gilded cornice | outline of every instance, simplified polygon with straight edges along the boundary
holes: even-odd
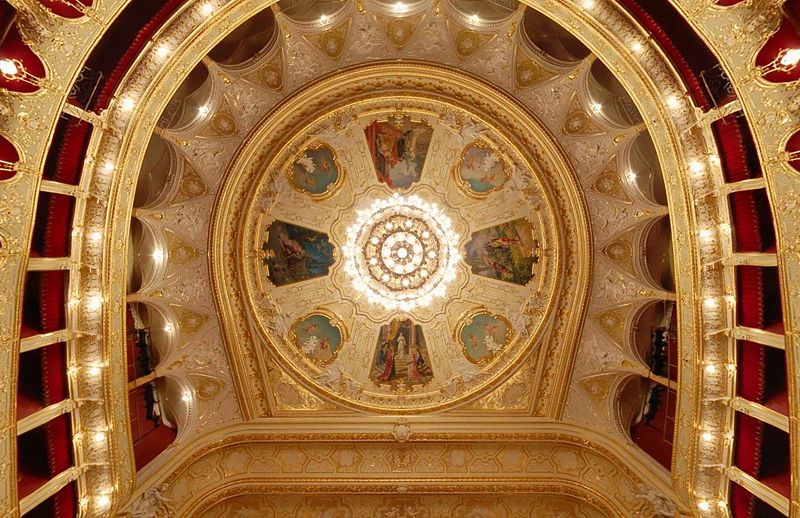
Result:
[[[348,495],[362,502],[371,496],[396,495],[401,502],[411,502],[423,499],[428,495],[466,495],[470,497],[467,501],[472,509],[482,497],[497,505],[491,498],[496,495],[511,496],[541,496],[532,512],[545,512],[548,508],[545,504],[547,496],[568,495],[603,516],[610,517],[626,515],[635,518],[651,517],[652,508],[640,501],[633,503],[633,507],[623,507],[608,498],[595,487],[575,481],[570,478],[549,474],[542,476],[522,477],[518,476],[509,481],[501,477],[484,475],[479,481],[469,478],[441,478],[427,474],[423,480],[393,476],[389,482],[364,479],[352,480],[342,483],[342,479],[335,475],[329,478],[317,477],[310,481],[303,477],[282,477],[279,483],[266,482],[255,478],[242,478],[221,486],[197,501],[192,501],[191,507],[181,507],[174,511],[166,506],[160,508],[166,517],[180,516],[197,517],[205,516],[208,510],[221,502],[244,495],[250,495],[267,501],[271,496],[278,498],[301,495],[311,501],[312,505],[322,499],[328,499],[337,495]],[[418,510],[406,503],[402,508],[413,511]],[[228,455],[236,455],[241,452],[237,450],[232,452],[224,451]],[[318,512],[322,510],[317,504],[312,507]],[[499,513],[501,508],[492,507],[495,513]],[[456,443],[455,448],[464,446]]]
[[[91,9],[92,19],[85,17],[71,21],[54,15],[38,2],[18,5],[19,17],[17,22],[26,45],[45,63],[46,75],[42,88],[32,94],[19,94],[8,91],[0,92],[0,108],[4,115],[0,133],[10,139],[20,152],[17,176],[0,183],[0,246],[0,325],[4,332],[0,336],[0,386],[4,387],[0,401],[0,453],[5,462],[0,463],[0,516],[16,516],[18,512],[16,461],[16,390],[23,284],[27,267],[37,200],[46,155],[54,129],[71,87],[89,53],[113,19],[126,4],[127,0],[107,0]],[[81,190],[78,205],[86,194]],[[117,419],[126,419],[122,410]],[[125,470],[118,465],[115,470],[120,473]]]
[[[572,518],[597,518],[610,516],[608,511],[602,510],[599,502],[592,504],[579,496],[580,491],[566,486],[549,488],[552,493],[502,494],[503,487],[491,487],[502,492],[491,495],[448,494],[386,494],[381,495],[351,494],[330,495],[269,493],[270,488],[252,484],[240,495],[229,491],[221,492],[218,500],[202,511],[202,516],[209,518],[220,518],[245,513],[263,517],[288,516],[310,517],[325,513],[338,513],[343,517],[372,516],[388,516],[428,518],[442,518],[454,516],[483,516],[495,518],[508,518],[516,516],[568,516]]]
[[[685,496],[691,490],[690,471],[695,469],[698,419],[701,403],[699,351],[694,349],[704,342],[700,319],[701,289],[724,294],[732,279],[702,271],[702,265],[720,253],[719,249],[703,250],[696,238],[699,229],[725,221],[717,213],[718,207],[697,202],[699,216],[692,210],[697,198],[708,186],[695,184],[688,178],[689,162],[708,155],[708,130],[699,135],[689,131],[699,114],[683,107],[677,114],[665,108],[664,87],[680,92],[680,85],[663,55],[654,51],[637,58],[628,51],[629,38],[647,38],[630,20],[606,4],[589,14],[574,4],[532,0],[524,2],[546,12],[574,32],[622,79],[642,113],[648,114],[648,125],[665,171],[682,172],[666,178],[672,220],[686,222],[686,227],[675,234],[681,356],[692,368],[682,369],[676,454],[673,465],[680,491]],[[124,111],[118,99],[104,116],[91,146],[93,153],[84,170],[85,187],[96,196],[85,200],[84,228],[91,224],[103,230],[106,241],[102,251],[81,240],[87,252],[82,261],[88,271],[80,297],[100,289],[106,302],[101,321],[90,320],[100,334],[87,349],[88,358],[108,360],[108,372],[103,378],[104,401],[118,401],[124,398],[123,345],[125,254],[134,187],[144,150],[159,114],[182,78],[218,40],[251,14],[273,3],[266,0],[227,3],[207,19],[196,14],[197,3],[189,2],[155,37],[167,37],[177,45],[167,63],[155,61],[153,55],[140,59],[123,81],[122,92],[136,95],[134,116]],[[2,293],[20,294],[30,237],[33,207],[48,140],[39,136],[51,134],[66,92],[55,92],[45,91],[29,96],[7,96],[15,112],[29,115],[15,119],[6,135],[21,135],[24,172],[5,184],[0,209],[4,217],[0,232],[11,252],[2,266]],[[725,63],[738,86],[745,110],[753,121],[762,159],[781,155],[770,147],[783,143],[788,133],[782,106],[790,87],[762,85],[751,79],[748,63]],[[130,446],[124,405],[108,405],[108,426],[115,445],[111,450],[116,496],[124,500],[131,487]],[[6,390],[2,403],[4,456],[7,481],[0,504],[7,515],[16,513],[13,457],[15,433],[13,390]],[[53,73],[52,78],[65,89],[76,75],[80,64],[105,26],[88,32],[79,57],[57,50],[35,49],[51,68],[56,63],[70,69],[61,75]],[[764,160],[774,207],[780,207],[783,225],[793,224],[795,205],[780,202],[774,195],[778,188],[799,193],[795,173],[780,162]],[[15,330],[1,337],[4,345],[1,367],[7,387],[13,388],[18,347],[19,303],[12,312],[0,313],[0,328]],[[744,8],[716,12],[685,0],[687,11],[701,18],[706,9],[715,14],[713,26],[710,16],[694,22],[711,34],[735,34],[734,24],[750,15]],[[792,293],[799,259],[788,243],[796,242],[796,228],[778,228],[780,253],[785,293]],[[792,334],[798,311],[789,300],[783,314],[792,316],[786,331]],[[735,48],[741,41],[721,42],[718,54],[736,56]],[[108,20],[124,2],[102,2],[97,12],[107,9]],[[566,358],[560,366],[562,375],[570,376],[572,358]],[[50,30],[65,30],[78,25],[65,20]],[[112,176],[100,166],[108,161],[117,165]],[[560,415],[564,397],[560,401],[548,414]],[[792,433],[793,451],[797,450],[798,433]],[[792,401],[797,403],[797,383],[793,383]],[[88,275],[102,266],[102,278]],[[797,372],[797,359],[790,355],[793,372]],[[45,37],[37,43],[41,48],[51,44]],[[63,38],[74,46],[80,38]],[[792,415],[792,426],[797,429],[797,417]],[[796,496],[798,476],[794,478]]]
[[[693,356],[692,347],[702,342],[699,296],[701,286],[718,285],[723,293],[723,278],[702,279],[701,253],[696,238],[700,226],[695,214],[694,190],[702,191],[702,186],[693,185],[689,173],[691,161],[703,159],[712,153],[702,135],[689,131],[699,113],[683,104],[676,110],[670,110],[665,102],[669,91],[680,97],[684,91],[678,75],[660,51],[650,48],[638,56],[629,50],[632,41],[647,40],[646,33],[614,5],[599,2],[590,10],[582,9],[579,4],[566,4],[550,1],[525,1],[530,5],[546,13],[561,24],[573,29],[573,33],[579,38],[612,70],[628,91],[639,109],[640,113],[647,114],[646,124],[657,150],[662,169],[674,173],[665,176],[670,218],[684,224],[673,232],[678,317],[680,328],[681,359]],[[687,387],[694,387],[694,372],[689,369],[681,369],[679,376],[683,389],[679,392],[677,426],[679,440],[673,452],[673,473],[685,473],[694,462],[692,458],[681,453],[687,443],[680,431],[693,429],[692,405],[697,404],[697,394]],[[684,489],[678,493],[687,500],[689,489],[679,477],[677,481]],[[713,209],[708,209],[715,220]]]
[[[103,401],[128,401],[125,365],[125,309],[128,235],[136,182],[142,158],[159,116],[180,82],[168,78],[183,77],[227,32],[218,30],[221,25],[232,29],[251,15],[269,5],[272,1],[252,1],[248,2],[229,2],[219,7],[210,15],[205,13],[200,2],[187,2],[154,36],[174,43],[173,54],[167,58],[158,58],[153,47],[141,54],[122,81],[118,96],[104,114],[103,132],[92,143],[92,160],[87,160],[83,175],[90,184],[88,190],[94,195],[86,199],[83,227],[100,228],[104,237],[102,254],[95,253],[85,259],[81,277],[74,280],[82,291],[74,294],[78,298],[86,298],[100,292],[105,303],[101,322],[96,313],[82,323],[82,330],[96,329],[98,334],[86,351],[93,362],[101,361],[105,368]],[[110,487],[114,493],[109,513],[128,498],[134,482],[133,450],[129,431],[126,405],[109,405],[104,407],[114,414],[107,425],[113,478],[92,479],[89,471],[80,495],[91,494],[99,488]],[[123,102],[123,98],[134,103],[134,108]],[[78,318],[87,318],[85,313]]]
[[[192,445],[188,445],[152,478],[165,516],[190,516],[224,496],[246,491],[332,494],[345,492],[402,494],[406,493],[456,492],[485,494],[487,489],[505,492],[539,493],[537,486],[566,492],[609,511],[612,516],[632,515],[653,516],[640,506],[647,487],[672,500],[671,488],[635,455],[604,435],[574,425],[530,418],[476,420],[468,418],[411,417],[399,420],[393,417],[342,418],[335,422],[309,418],[273,418],[222,429]],[[135,493],[133,508],[149,499],[146,487]]]
[[[138,128],[136,132],[129,129],[125,134],[125,142],[128,150],[132,150],[131,155],[124,151],[120,156],[125,160],[118,160],[117,175],[128,178],[124,185],[129,188],[123,190],[130,194],[133,182],[149,132],[157,115],[164,106],[158,99],[167,99],[178,83],[173,79],[166,86],[164,82],[167,75],[177,69],[188,70],[193,62],[197,61],[202,52],[207,51],[209,44],[202,51],[198,50],[194,59],[184,56],[174,58],[165,66],[159,68],[162,83],[157,87],[141,90],[134,88],[137,94],[137,99],[147,99],[150,103],[146,106],[140,104],[135,116],[131,119],[130,124]],[[111,219],[116,221],[116,230],[107,234],[109,236],[116,235],[117,249],[124,252],[124,243],[122,239],[130,213],[123,208],[131,202],[123,203],[125,192],[123,192],[121,199],[114,200],[118,208]],[[145,71],[136,70],[128,75],[140,85],[151,78]],[[114,119],[115,123],[123,124],[120,128],[130,127],[125,120],[128,116],[119,111],[120,106],[116,106],[114,114],[123,120]],[[568,356],[562,360],[562,372],[568,374],[571,369],[572,358]],[[123,268],[122,264],[111,265],[111,270],[116,269],[117,273],[113,278],[119,279]],[[556,401],[561,399],[562,403],[557,404],[555,413],[559,413],[558,408],[563,405],[563,398],[556,398]],[[566,391],[566,384],[559,390]],[[192,39],[187,38],[180,40],[186,42]],[[111,142],[116,147],[120,142]],[[154,68],[149,68],[151,74]],[[164,33],[169,34],[168,28]],[[121,314],[117,317],[121,320]]]

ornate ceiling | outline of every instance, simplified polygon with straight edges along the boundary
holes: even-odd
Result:
[[[101,228],[103,240],[79,240],[82,256],[70,284],[72,301],[99,297],[97,307],[70,305],[69,320],[83,331],[77,363],[103,366],[102,376],[78,383],[90,402],[74,415],[81,426],[108,431],[107,448],[87,448],[82,491],[103,486],[108,503],[95,514],[122,511],[138,516],[316,516],[321,509],[333,516],[511,516],[550,512],[554,516],[687,516],[697,494],[717,494],[718,477],[697,467],[729,455],[730,444],[700,445],[699,425],[730,426],[729,414],[700,403],[728,386],[726,374],[702,381],[703,355],[722,355],[728,343],[708,330],[724,328],[731,317],[724,301],[701,315],[701,295],[728,293],[730,274],[703,266],[719,259],[723,247],[698,240],[699,231],[726,223],[728,216],[708,194],[715,180],[697,176],[698,159],[719,176],[712,139],[669,63],[653,48],[642,49],[643,31],[613,2],[485,2],[425,0],[398,4],[374,0],[302,3],[244,0],[188,3],[154,36],[169,52],[154,47],[129,70],[91,145],[91,165],[79,211],[85,228]],[[650,374],[637,335],[643,316],[660,321],[678,318],[682,365],[672,474],[635,447],[629,435],[630,409],[644,397],[633,381]],[[167,419],[178,427],[177,441],[137,475],[133,467],[125,406],[103,404],[126,396],[123,300],[164,328],[154,332]],[[274,15],[274,29],[251,59],[235,64],[213,57],[226,37],[258,13]],[[525,9],[541,11],[579,38],[581,48],[541,49],[525,30]],[[412,207],[387,214],[397,204]]]
[[[559,62],[538,53],[520,29],[522,8],[477,27],[450,4],[418,4],[408,16],[396,18],[386,6],[346,3],[323,23],[298,23],[279,12],[277,44],[254,60],[235,68],[205,59],[210,93],[200,115],[181,127],[158,130],[159,138],[167,142],[175,174],[159,195],[133,211],[157,242],[163,235],[166,259],[130,299],[175,315],[195,314],[200,326],[180,326],[165,356],[166,374],[197,393],[187,415],[181,417],[179,444],[191,444],[197,435],[241,419],[229,398],[235,395],[245,418],[347,416],[363,411],[410,416],[445,410],[457,415],[532,416],[559,421],[566,407],[570,420],[601,428],[622,445],[630,441],[612,403],[616,387],[631,375],[646,371],[624,329],[633,326],[640,308],[672,296],[651,277],[641,250],[652,226],[667,212],[625,172],[635,158],[643,128],[593,110],[594,60]],[[360,292],[353,279],[360,267],[371,285],[403,290],[398,269],[397,242],[390,241],[391,229],[350,239],[349,229],[363,222],[375,200],[391,200],[394,194],[436,204],[447,219],[459,257],[445,292],[418,308],[388,307]],[[430,227],[408,228],[426,248],[422,233]],[[410,273],[411,289],[427,281]],[[654,481],[665,476],[653,465]],[[406,58],[400,65],[386,58]]]
[[[555,345],[573,343],[580,321],[590,256],[579,194],[573,174],[552,137],[536,120],[485,84],[444,69],[410,64],[368,66],[333,76],[300,93],[253,132],[234,163],[214,221],[212,259],[221,305],[230,320],[225,329],[245,360],[262,355],[329,400],[370,411],[409,413],[452,407],[494,387],[522,364],[535,361],[530,353],[540,345],[569,356],[571,348]],[[440,215],[429,206],[410,215],[377,218],[378,230],[370,228],[350,239],[350,228],[375,200],[414,200],[439,206]],[[412,308],[385,306],[395,292],[407,298],[437,282],[452,259],[452,278],[428,304]],[[313,171],[335,170],[316,188],[325,199],[314,198],[302,183],[307,161]],[[365,281],[386,291],[371,298],[355,288],[353,277]],[[245,364],[244,377],[264,379],[263,393],[269,393],[269,374]],[[449,259],[438,223],[447,217],[454,255]],[[421,277],[413,268],[416,245],[420,256]],[[268,409],[267,401],[256,399],[255,406]],[[486,99],[480,109],[474,108],[477,99]]]

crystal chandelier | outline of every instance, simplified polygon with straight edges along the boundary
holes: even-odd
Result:
[[[456,266],[460,259],[458,248],[460,237],[452,228],[451,219],[434,203],[428,203],[416,195],[404,196],[395,193],[391,198],[375,200],[368,209],[359,210],[356,222],[348,227],[346,244],[343,248],[345,263],[344,267],[356,290],[365,296],[370,303],[382,305],[385,309],[410,311],[415,308],[429,305],[433,299],[444,295],[448,284],[455,278]]]

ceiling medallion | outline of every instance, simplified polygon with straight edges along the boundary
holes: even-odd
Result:
[[[405,196],[396,193],[388,198],[374,200],[369,208],[358,210],[358,218],[346,231],[347,241],[343,248],[345,263],[344,267],[356,291],[364,295],[370,304],[378,304],[389,310],[411,311],[416,308],[428,306],[435,299],[445,295],[448,284],[455,278],[457,265],[461,258],[458,248],[460,237],[453,229],[450,217],[435,203],[429,203],[417,195]]]

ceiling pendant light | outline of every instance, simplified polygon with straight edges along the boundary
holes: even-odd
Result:
[[[406,197],[396,194],[389,198],[375,200],[370,207],[359,211],[357,221],[347,228],[347,241],[344,247],[345,269],[357,291],[366,297],[369,302],[391,310],[399,309],[405,311],[429,305],[433,300],[444,295],[448,284],[455,278],[456,266],[460,259],[458,248],[460,237],[452,228],[452,220],[434,203],[429,203],[415,195]]]

